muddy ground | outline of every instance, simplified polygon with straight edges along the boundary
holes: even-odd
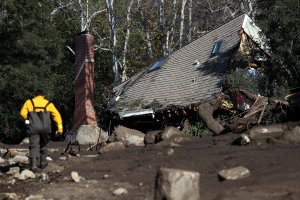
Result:
[[[16,193],[20,200],[32,195],[42,195],[44,199],[98,199],[111,200],[124,199],[137,200],[154,199],[155,183],[156,174],[160,167],[168,167],[200,172],[200,192],[202,200],[300,200],[300,161],[299,157],[300,145],[283,142],[270,141],[266,143],[239,146],[231,145],[237,135],[231,133],[206,139],[192,138],[176,147],[172,147],[175,153],[170,154],[170,146],[152,145],[144,147],[128,147],[123,151],[98,154],[96,150],[86,151],[87,147],[81,146],[79,153],[78,149],[75,145],[72,149],[80,154],[80,157],[70,157],[66,160],[59,159],[67,146],[66,142],[50,142],[49,148],[55,151],[49,154],[53,160],[44,171],[49,176],[49,180],[43,182],[38,178],[22,181],[17,179],[13,185],[11,177],[4,173],[0,176],[0,193]],[[248,178],[231,181],[220,181],[217,175],[220,170],[241,165],[249,169],[251,174]],[[127,189],[128,193],[115,197],[112,192],[119,187]],[[76,171],[82,178],[80,182],[75,184],[70,175],[72,171]],[[26,148],[26,145],[5,146],[9,147]]]

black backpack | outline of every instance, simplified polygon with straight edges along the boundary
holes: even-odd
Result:
[[[50,134],[51,132],[51,121],[50,112],[46,110],[47,106],[51,103],[50,101],[44,106],[46,107],[35,107],[34,103],[32,99],[30,99],[31,102],[33,106],[33,111],[29,112],[28,114],[28,118],[29,122],[28,127],[29,134]],[[45,111],[40,112],[36,112],[36,109],[42,109]]]

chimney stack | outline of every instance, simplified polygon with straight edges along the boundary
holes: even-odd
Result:
[[[94,47],[93,49],[94,43],[94,37],[86,32],[82,32],[75,37],[75,65],[76,69],[75,84],[75,107],[73,119],[73,130],[77,130],[81,125],[97,125],[96,117],[94,107]]]

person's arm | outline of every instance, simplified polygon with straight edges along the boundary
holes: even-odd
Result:
[[[59,112],[56,108],[53,103],[50,103],[47,107],[47,109],[50,113],[51,111],[51,114],[53,118],[53,119],[56,123],[57,127],[57,132],[61,134],[63,133],[63,127],[62,120],[61,116]]]
[[[27,118],[27,117],[29,110],[29,102],[28,101],[30,100],[27,100],[22,107],[20,111],[20,115],[22,119],[26,120]]]

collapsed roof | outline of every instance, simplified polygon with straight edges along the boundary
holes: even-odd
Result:
[[[126,81],[114,88],[114,96],[109,105],[109,110],[118,114],[122,117],[150,114],[154,114],[156,109],[163,109],[170,105],[182,107],[201,102],[215,97],[219,95],[222,89],[223,78],[229,67],[230,61],[233,54],[240,43],[241,38],[240,33],[241,29],[262,49],[267,53],[269,50],[265,38],[261,31],[247,15],[243,14],[206,34],[173,53],[141,71]]]

